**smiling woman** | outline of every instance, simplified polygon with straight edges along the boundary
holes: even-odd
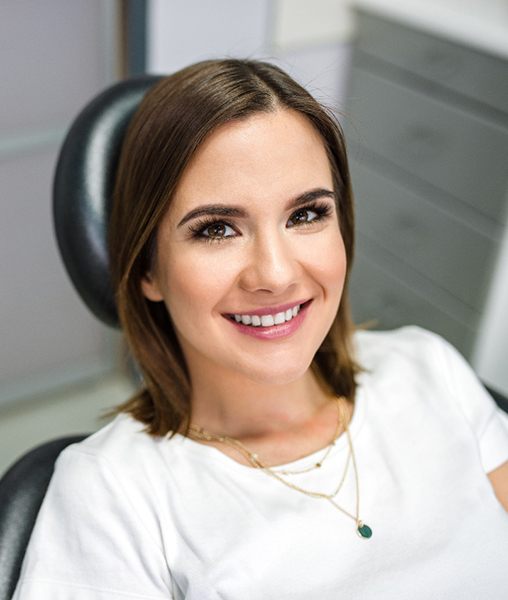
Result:
[[[314,383],[308,368],[337,314],[346,272],[346,259],[336,207],[332,173],[322,139],[308,120],[295,111],[279,108],[272,111],[222,125],[210,134],[193,156],[174,193],[172,201],[158,228],[154,262],[141,283],[144,295],[154,302],[163,301],[171,318],[192,382],[192,409],[194,421],[201,422],[206,412],[208,424],[219,407],[235,416],[236,428],[248,431],[249,421],[264,419],[278,426],[270,412],[281,410],[284,402],[293,403],[302,393],[302,384],[310,388]],[[256,383],[258,399],[255,404],[241,392],[244,385],[242,376]],[[294,387],[290,395],[281,391],[280,386],[286,383]],[[213,429],[224,431],[217,413]],[[229,315],[244,315],[241,325]],[[314,391],[315,402],[322,402],[322,395]],[[262,345],[255,341],[263,339],[274,343]],[[291,310],[291,317],[285,318],[285,310]]]
[[[147,94],[129,126],[120,161],[110,225],[110,254],[120,321],[145,379],[138,393],[119,408],[117,418],[103,430],[62,453],[32,537],[15,599],[167,598],[197,600],[359,599],[428,598],[501,600],[507,591],[508,575],[504,566],[508,545],[508,423],[465,362],[441,337],[412,326],[389,332],[355,331],[349,315],[347,289],[353,254],[353,205],[345,147],[340,126],[308,93],[277,67],[258,61],[218,60],[196,64],[164,79]]]

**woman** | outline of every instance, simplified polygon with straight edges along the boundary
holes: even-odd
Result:
[[[442,338],[414,327],[384,333],[353,331],[346,293],[353,251],[352,199],[344,141],[338,124],[310,95],[276,67],[256,61],[224,60],[201,62],[163,80],[146,97],[131,123],[122,153],[111,220],[111,257],[121,323],[144,375],[144,387],[106,428],[62,453],[34,531],[15,598],[126,598],[247,599],[426,598],[504,598],[508,576],[503,566],[508,548],[508,424],[461,357]]]

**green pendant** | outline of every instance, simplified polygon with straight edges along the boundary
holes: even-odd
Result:
[[[370,538],[372,535],[372,529],[367,525],[360,522],[357,528],[357,532],[360,537],[365,538]]]

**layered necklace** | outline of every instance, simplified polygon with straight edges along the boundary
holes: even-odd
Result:
[[[189,437],[199,441],[214,442],[226,445],[234,449],[247,459],[252,467],[259,469],[282,484],[291,489],[312,498],[328,501],[332,506],[355,521],[357,534],[361,537],[367,539],[372,536],[372,529],[360,519],[360,496],[358,470],[351,437],[347,421],[343,416],[342,403],[345,399],[341,397],[336,397],[336,403],[338,416],[337,423],[333,438],[318,461],[308,467],[297,470],[278,469],[274,467],[270,467],[263,463],[257,453],[251,452],[243,443],[236,439],[225,435],[219,435],[208,432],[202,428],[191,425],[189,429]],[[335,489],[330,494],[303,488],[291,482],[284,477],[308,472],[321,468],[331,452],[340,433],[341,427],[345,431],[349,448],[349,452],[344,470]],[[351,513],[338,504],[335,499],[344,484],[349,466],[352,461],[355,479],[356,497],[355,515]]]

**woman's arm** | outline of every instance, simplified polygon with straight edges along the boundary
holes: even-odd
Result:
[[[497,497],[499,501],[508,513],[508,460],[506,462],[487,474],[491,482]]]

